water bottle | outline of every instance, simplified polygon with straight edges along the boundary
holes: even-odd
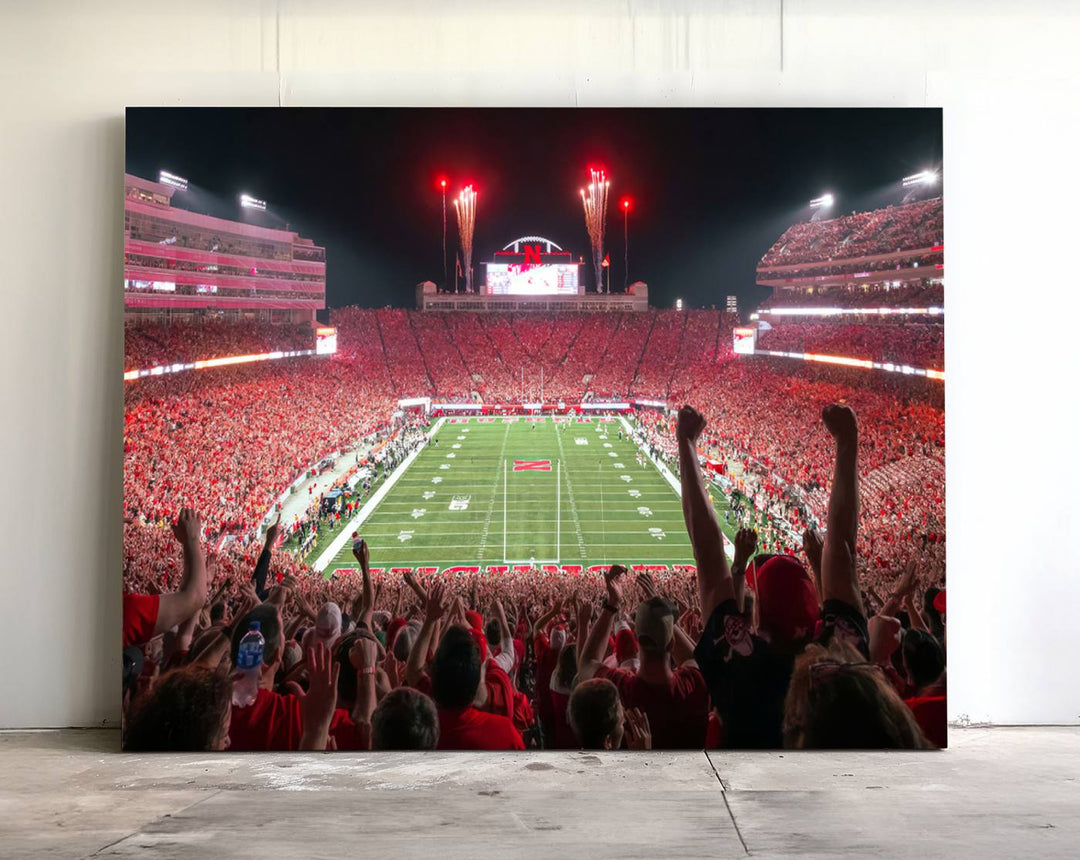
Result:
[[[260,630],[261,626],[260,622],[252,621],[248,632],[241,639],[238,650],[232,701],[232,705],[243,708],[253,704],[257,696],[259,685],[259,678],[265,646],[265,640]]]

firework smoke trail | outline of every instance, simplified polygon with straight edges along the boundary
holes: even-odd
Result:
[[[603,269],[602,264],[604,255],[603,248],[606,225],[607,206],[610,183],[603,170],[590,169],[590,182],[587,188],[580,191],[583,203],[585,222],[591,245],[594,269],[598,292],[603,292]]]
[[[466,284],[466,292],[472,292],[472,264],[473,236],[475,223],[477,194],[471,185],[464,188],[454,203],[458,224],[460,242],[465,270]]]

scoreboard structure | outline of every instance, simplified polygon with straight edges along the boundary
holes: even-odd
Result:
[[[485,270],[484,294],[490,296],[581,296],[585,292],[579,276],[580,261],[574,261],[572,254],[548,239],[537,236],[526,236],[515,240],[496,253],[493,261],[483,263]]]

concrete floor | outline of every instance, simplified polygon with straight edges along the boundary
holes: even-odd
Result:
[[[586,858],[867,857],[897,858],[1080,857],[1080,728],[999,728],[953,730],[948,751],[915,754],[673,753],[595,755],[582,753],[500,754],[300,754],[132,755],[119,753],[117,731],[0,732],[0,856],[11,857],[291,858],[383,857],[388,858]]]

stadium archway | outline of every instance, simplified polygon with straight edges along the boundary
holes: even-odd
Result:
[[[546,245],[546,253],[550,254],[554,251],[563,251],[562,247],[549,239],[538,236],[525,236],[514,240],[503,247],[502,251],[511,251],[514,253],[521,253],[521,244],[536,244],[538,243]]]

